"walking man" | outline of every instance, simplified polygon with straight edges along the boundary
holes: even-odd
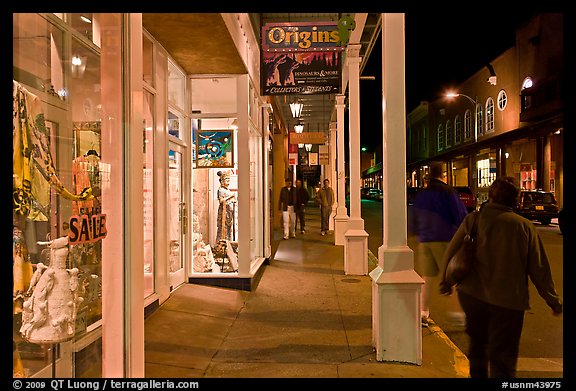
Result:
[[[323,236],[327,234],[329,229],[329,218],[332,210],[332,206],[334,202],[334,193],[333,189],[329,185],[329,179],[324,179],[323,183],[324,185],[318,192],[316,196],[316,200],[320,206],[321,218],[321,235]]]
[[[300,223],[300,230],[301,234],[305,234],[305,208],[307,204],[309,199],[309,195],[307,190],[302,186],[302,182],[301,178],[296,180],[296,185],[297,201],[295,210],[296,214],[296,225],[298,225],[298,220]]]
[[[283,239],[286,240],[290,237],[295,237],[296,223],[296,218],[295,207],[297,203],[297,195],[296,188],[292,184],[292,178],[285,178],[285,186],[281,189],[279,199],[279,209],[282,213],[283,223]]]
[[[414,199],[411,227],[411,231],[417,236],[419,243],[415,266],[415,271],[425,280],[421,292],[421,311],[422,325],[427,326],[430,320],[430,297],[435,278],[443,266],[443,257],[449,242],[467,214],[467,210],[454,189],[443,181],[443,166],[441,162],[434,162],[430,165],[428,186],[419,192]],[[449,315],[456,325],[464,325],[464,315],[455,296],[450,304],[451,309]]]

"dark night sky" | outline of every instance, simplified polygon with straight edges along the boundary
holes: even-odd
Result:
[[[488,5],[464,12],[433,10],[426,11],[406,10],[405,20],[406,112],[408,113],[419,105],[420,101],[426,100],[431,101],[439,97],[446,88],[461,83],[509,48],[515,45],[515,29],[524,23],[540,10],[499,10],[495,12]],[[370,55],[368,62],[362,74],[376,76],[376,81],[361,81],[361,143],[369,148],[380,147],[378,142],[381,138],[382,126],[381,111],[381,40],[379,39]]]

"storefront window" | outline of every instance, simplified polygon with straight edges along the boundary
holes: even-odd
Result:
[[[143,40],[143,60],[142,64],[143,68],[143,81],[149,85],[149,86],[154,87],[154,59],[153,52],[154,46],[152,41],[144,34],[142,38]]]
[[[251,259],[254,259],[263,253],[261,240],[263,236],[263,215],[261,206],[262,204],[262,197],[263,191],[261,178],[263,175],[261,171],[262,157],[262,138],[259,134],[256,128],[251,127],[250,136],[250,214],[251,234],[250,238],[251,248]]]
[[[168,62],[168,103],[183,111],[185,107],[185,74],[172,62]]]
[[[478,203],[485,202],[488,198],[488,188],[496,178],[496,153],[487,149],[478,155],[477,168]]]
[[[182,120],[180,116],[172,110],[171,109],[168,113],[168,122],[167,126],[168,132],[171,135],[175,137],[180,138],[182,133],[180,128],[182,123]]]
[[[144,298],[154,293],[154,199],[153,195],[154,183],[154,140],[153,136],[154,132],[154,95],[148,91],[144,89],[144,106],[143,111],[144,115],[143,144],[143,160],[144,164],[143,173],[143,188],[144,236]]]
[[[192,226],[193,244],[191,273],[233,273],[238,271],[237,253],[238,249],[238,173],[236,161],[237,150],[235,141],[237,137],[235,122],[237,118],[204,118],[198,122],[199,128],[196,133],[196,146],[197,160],[193,175],[193,203]]]
[[[100,48],[101,43],[101,39],[99,22],[99,18],[98,14],[88,13],[71,13],[69,18],[69,22],[73,29],[77,31],[81,35],[85,37],[94,44]]]
[[[104,242],[108,234],[109,202],[111,169],[110,156],[103,148],[111,126],[102,124],[104,93],[100,46],[100,29],[97,14],[27,14],[13,14],[13,152],[13,186],[14,192],[13,217],[13,377],[102,377],[102,335]],[[80,30],[80,21],[92,27]],[[80,15],[86,16],[91,22],[82,21]],[[71,21],[65,25],[62,19]]]

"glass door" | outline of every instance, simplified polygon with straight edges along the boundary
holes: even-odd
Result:
[[[187,209],[183,189],[184,189],[183,182],[184,177],[183,172],[183,158],[185,148],[177,144],[170,142],[168,154],[168,199],[169,203],[168,208],[168,251],[170,286],[172,291],[185,281],[184,259],[185,255],[185,236],[187,232]]]

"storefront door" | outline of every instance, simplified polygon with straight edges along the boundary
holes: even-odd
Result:
[[[185,237],[187,233],[187,206],[185,200],[183,181],[184,177],[183,172],[184,168],[183,159],[185,148],[177,144],[170,142],[168,154],[168,203],[168,252],[170,283],[171,290],[173,290],[182,284],[185,280],[184,258],[186,253],[185,248]]]

